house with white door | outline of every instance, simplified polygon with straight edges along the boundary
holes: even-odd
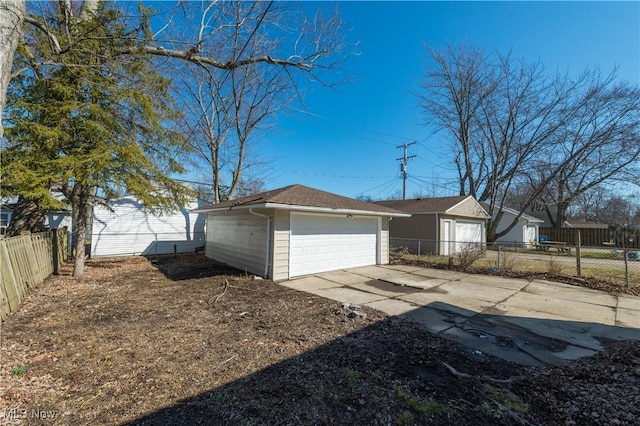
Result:
[[[510,230],[500,237],[496,238],[496,242],[514,247],[521,247],[532,248],[539,238],[539,227],[545,221],[532,216],[507,207],[500,208],[495,206],[492,213],[493,221],[497,220],[498,213],[501,209],[502,214],[496,229],[496,234],[500,233],[506,230],[517,218],[517,222]],[[489,205],[485,203],[481,203],[486,212],[490,210]]]
[[[207,257],[223,262],[247,272],[275,280],[283,280],[298,276],[355,267],[389,263],[389,222],[391,218],[406,218],[411,215],[387,207],[361,201],[300,185],[292,185],[286,187],[219,203],[194,210],[207,215],[205,253]]]
[[[446,256],[459,252],[468,247],[483,247],[486,243],[486,223],[490,216],[472,196],[454,196],[452,197],[420,198],[415,199],[380,201],[375,204],[406,212],[412,215],[407,218],[398,218],[391,221],[389,229],[390,237],[395,241],[405,241],[408,247],[416,240],[421,242],[421,253],[429,253]]]

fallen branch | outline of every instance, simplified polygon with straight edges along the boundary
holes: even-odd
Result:
[[[522,424],[526,426],[535,426],[534,424],[528,421],[524,418],[518,413],[505,405],[487,395],[487,394],[483,392],[478,392],[483,396],[493,402],[499,409],[508,414]]]
[[[225,279],[224,282],[224,290],[220,294],[209,300],[209,304],[214,304],[224,296],[228,289],[229,285],[229,283],[227,279]]]
[[[520,380],[524,379],[524,376],[513,376],[507,379],[498,379],[486,376],[475,376],[464,372],[460,372],[453,367],[446,363],[447,362],[442,361],[442,363],[454,376],[462,378],[466,378],[480,380],[485,380],[493,383],[508,384]]]
[[[229,358],[221,363],[219,364],[222,365],[223,365],[237,357],[237,354],[235,354]]]

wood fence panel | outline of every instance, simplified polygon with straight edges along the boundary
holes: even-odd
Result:
[[[4,240],[0,240],[0,291],[1,295],[0,300],[0,316],[2,321],[5,320],[9,312],[13,312],[17,310],[20,305],[20,298],[17,285],[17,281],[10,260],[7,245]]]
[[[540,227],[539,230],[540,235],[546,235],[550,241],[561,241],[573,245],[577,245],[577,231],[580,231],[581,239],[581,245],[586,246],[605,246],[609,247],[612,244],[618,247],[640,248],[640,231],[618,231],[607,229],[581,228],[546,228]]]
[[[25,239],[23,242],[23,246],[24,254],[26,258],[26,265],[28,266],[29,274],[29,289],[34,289],[39,283],[40,273],[40,266],[38,256],[36,252],[36,248],[38,240],[38,234],[32,235],[30,239]]]
[[[3,322],[9,313],[17,311],[21,303],[26,297],[30,290],[40,284],[55,271],[57,272],[62,261],[66,256],[66,232],[58,230],[56,231],[25,235],[0,240],[0,318]]]
[[[16,279],[16,284],[19,298],[22,300],[29,286],[29,284],[25,277],[30,276],[27,270],[26,259],[23,250],[23,244],[24,236],[20,236],[18,237],[10,238],[6,240],[10,262],[13,267]]]
[[[53,273],[54,268],[52,251],[53,239],[53,234],[50,232],[48,233],[37,234],[33,246],[33,251],[37,263],[38,269],[36,277],[36,281],[38,284],[42,282]]]

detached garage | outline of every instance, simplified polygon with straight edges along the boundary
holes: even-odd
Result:
[[[251,273],[276,280],[283,280],[298,276],[354,267],[388,263],[388,249],[389,245],[388,222],[391,217],[408,217],[409,215],[390,208],[360,201],[299,185],[286,187],[213,205],[196,211],[207,213],[207,231],[205,252],[207,256]]]
[[[395,244],[406,245],[410,248],[416,240],[421,242],[421,252],[447,256],[461,251],[468,247],[483,246],[486,242],[486,222],[490,217],[480,204],[472,196],[456,196],[452,197],[422,198],[406,200],[397,200],[383,201],[375,204],[396,209],[411,214],[411,218],[399,218],[392,221],[390,227],[390,236]]]

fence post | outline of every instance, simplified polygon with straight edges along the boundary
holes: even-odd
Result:
[[[60,260],[59,255],[59,239],[58,228],[53,228],[51,235],[52,241],[53,275],[59,275]]]
[[[576,238],[576,260],[577,276],[581,278],[581,233],[579,229],[576,230],[577,233]]]
[[[421,250],[421,242],[422,241],[418,240],[417,252],[418,260],[420,260]]]
[[[630,279],[629,264],[628,265],[629,258],[628,260],[630,250],[627,248],[623,248],[624,261],[625,269],[625,273],[626,287],[630,287]]]
[[[501,246],[502,245],[498,244],[498,251],[497,266],[496,266],[499,271],[500,269],[501,251]]]

